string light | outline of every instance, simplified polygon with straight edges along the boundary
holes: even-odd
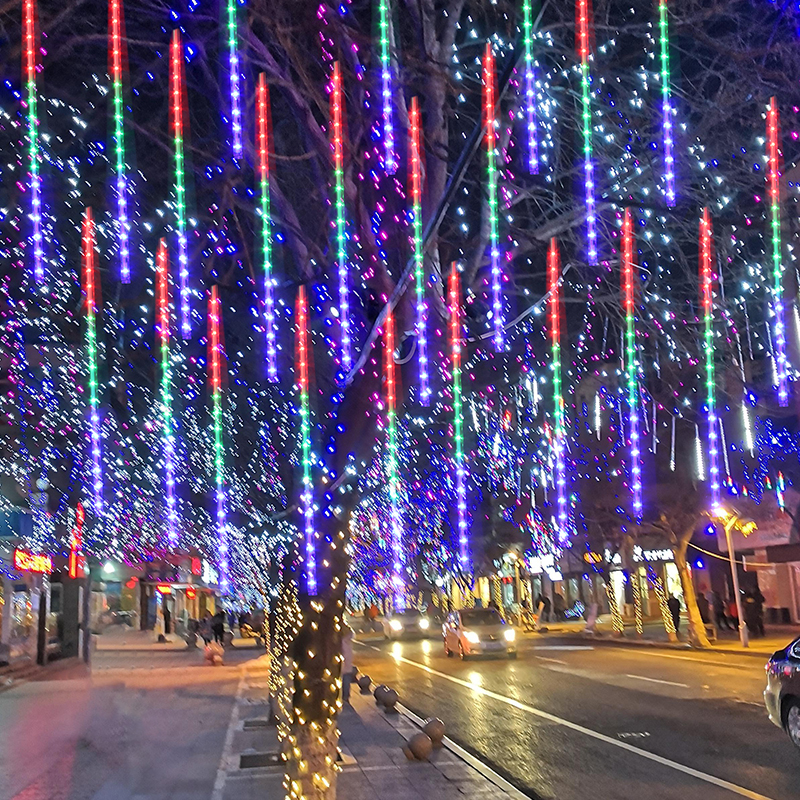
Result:
[[[630,456],[631,460],[630,470],[633,501],[633,515],[637,522],[641,522],[642,514],[642,491],[640,437],[640,410],[638,373],[639,369],[635,321],[635,278],[634,241],[633,227],[630,208],[625,208],[622,233],[622,272],[624,303],[626,320],[624,360],[629,419]]]
[[[461,295],[459,274],[456,262],[452,264],[449,283],[449,305],[451,352],[451,371],[453,406],[454,451],[459,558],[459,564],[463,573],[470,573],[470,564],[466,495],[466,463],[464,449],[462,385],[462,345],[463,341]]]
[[[709,466],[709,477],[711,493],[711,506],[714,511],[719,508],[720,500],[719,457],[719,425],[716,411],[714,349],[714,331],[713,292],[715,279],[712,224],[708,208],[704,208],[700,224],[700,270],[701,296],[704,318],[704,338],[706,395],[708,434]],[[698,470],[701,474],[705,471],[702,466],[702,453],[700,449],[698,461]]]
[[[781,233],[780,174],[779,114],[776,98],[771,97],[767,113],[768,183],[770,203],[772,258],[774,331],[773,338],[774,342],[776,366],[778,399],[781,406],[788,405],[788,374],[786,348],[785,315],[783,292],[783,268]]]
[[[38,284],[44,281],[44,266],[42,224],[40,162],[40,122],[38,114],[37,63],[37,8],[35,0],[23,0],[23,72],[25,76],[26,90],[30,202],[30,216],[32,229],[34,278]]]
[[[339,319],[341,334],[341,366],[343,374],[347,374],[351,367],[351,343],[349,297],[349,267],[347,257],[346,232],[346,215],[344,192],[343,115],[344,111],[340,66],[338,60],[333,66],[331,101],[332,143],[334,158],[334,186],[336,226],[336,245],[339,292]]]
[[[591,75],[589,61],[591,52],[590,15],[590,0],[576,0],[577,46],[580,62],[582,121],[584,180],[587,234],[587,259],[589,264],[594,265],[598,264],[596,205],[593,155],[592,130]]]
[[[664,162],[664,193],[667,206],[672,207],[676,204],[675,188],[673,112],[671,96],[671,81],[669,61],[669,35],[668,0],[659,0],[660,81],[661,85],[662,113],[662,131]]]
[[[124,133],[123,74],[123,50],[124,44],[122,39],[123,17],[122,0],[109,0],[109,59],[111,67],[114,127],[114,162],[117,209],[118,239],[120,267],[120,280],[124,283],[130,283],[130,225],[127,202],[128,191]]]
[[[213,285],[209,294],[208,309],[208,328],[210,352],[213,432],[214,436],[214,452],[216,513],[217,557],[219,572],[219,588],[223,594],[227,594],[230,588],[227,520],[226,507],[222,406],[222,363],[225,357],[221,341],[221,311],[217,285]]]
[[[390,24],[390,9],[389,0],[378,0],[379,31],[381,71],[382,110],[383,120],[384,154],[384,167],[387,174],[393,174],[397,167],[395,151],[392,96],[393,98],[390,44],[391,29]]]
[[[184,131],[183,68],[182,45],[180,32],[177,28],[173,33],[171,43],[170,78],[171,115],[175,164],[175,185],[176,225],[178,244],[179,283],[180,291],[180,318],[181,332],[184,339],[188,339],[191,332],[191,318],[187,239],[186,230],[186,187],[184,149]]]
[[[170,349],[170,337],[171,321],[168,253],[166,240],[162,238],[159,242],[156,260],[156,285],[157,321],[156,331],[159,345],[161,376],[161,405],[162,435],[164,458],[164,477],[167,514],[167,538],[171,546],[177,545],[177,514],[175,492],[175,432],[172,401],[172,375]]]
[[[240,159],[242,155],[242,121],[239,56],[238,39],[238,19],[237,12],[238,0],[227,0],[227,37],[229,64],[229,74],[231,97],[231,113],[232,147],[234,159]]]
[[[523,0],[522,7],[523,14],[522,29],[523,36],[525,69],[524,74],[525,96],[525,106],[528,152],[528,166],[530,174],[539,174],[539,163],[537,125],[538,127],[535,87],[535,76],[533,52],[533,24],[531,0]]]
[[[564,402],[562,388],[560,293],[561,270],[559,249],[556,239],[552,237],[548,252],[548,298],[551,352],[551,366],[553,375],[554,427],[552,444],[555,461],[555,477],[557,500],[556,516],[554,523],[559,544],[565,543],[569,536],[568,503],[566,486],[565,441],[566,435]]]
[[[391,522],[391,535],[393,558],[392,580],[395,609],[403,606],[403,554],[402,527],[399,504],[399,489],[400,481],[398,472],[397,437],[397,396],[395,358],[396,344],[394,316],[390,311],[386,318],[385,327],[385,370],[387,409],[386,450],[386,474],[389,490]]]
[[[260,185],[261,249],[264,278],[264,318],[266,337],[267,369],[268,380],[272,383],[278,382],[275,307],[274,302],[274,284],[272,258],[272,245],[270,199],[270,170],[269,155],[271,142],[270,129],[270,98],[265,74],[261,72],[257,89],[257,135],[258,165]]]
[[[483,91],[487,164],[488,208],[490,228],[489,237],[491,268],[493,339],[495,348],[499,351],[503,348],[504,330],[502,295],[502,274],[500,261],[498,199],[498,182],[496,132],[496,79],[493,52],[491,42],[486,43],[483,65]]]
[[[312,464],[309,389],[308,313],[305,287],[301,285],[298,291],[296,306],[296,353],[298,381],[296,387],[300,401],[302,461],[302,487],[301,501],[304,524],[304,555],[307,591],[309,596],[317,595],[315,529],[314,522],[313,491],[311,470]]]
[[[84,213],[82,235],[83,289],[86,305],[86,341],[88,357],[89,421],[90,444],[92,467],[92,484],[94,511],[98,517],[104,514],[103,498],[102,452],[98,389],[98,361],[96,325],[97,305],[94,220],[92,209],[88,207]]]
[[[415,288],[416,294],[416,342],[418,354],[420,390],[420,399],[423,406],[429,405],[431,395],[428,356],[427,323],[427,304],[425,294],[425,286],[422,217],[422,174],[421,151],[421,128],[418,99],[415,95],[411,101],[409,116],[409,151],[410,155],[412,218]]]

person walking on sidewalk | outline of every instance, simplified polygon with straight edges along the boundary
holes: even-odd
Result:
[[[344,625],[342,637],[342,699],[343,703],[349,703],[351,686],[354,676],[353,651],[353,644],[354,632],[348,625]]]
[[[214,616],[212,622],[212,629],[215,642],[224,645],[225,615],[223,611],[219,610]]]
[[[667,604],[672,617],[676,633],[678,633],[680,625],[681,604],[679,599],[673,594],[667,599]]]
[[[718,630],[724,629],[729,630],[733,629],[725,613],[725,604],[719,592],[714,591],[712,596],[713,602],[714,621]]]

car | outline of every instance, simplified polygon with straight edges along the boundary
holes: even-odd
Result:
[[[443,626],[443,633],[445,654],[449,657],[457,655],[463,660],[475,655],[484,654],[501,654],[511,658],[517,658],[516,630],[504,620],[495,608],[474,608],[454,611],[449,614]]]
[[[403,638],[409,639],[414,638],[428,638],[435,630],[434,620],[430,616],[417,609],[406,609],[386,616],[382,621],[385,638],[395,640]]]
[[[800,748],[800,637],[785,648],[774,653],[766,666],[767,684],[764,694],[765,703],[770,720],[785,731],[795,746]]]

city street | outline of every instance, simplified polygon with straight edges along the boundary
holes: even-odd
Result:
[[[422,642],[366,643],[356,647],[356,664],[376,682],[389,684],[398,690],[403,703],[422,717],[437,715],[446,722],[450,736],[496,769],[532,797],[568,800],[590,797],[638,800],[643,797],[688,800],[722,800],[736,796],[785,800],[800,797],[800,756],[784,734],[768,721],[761,698],[764,685],[764,660],[747,656],[559,643],[556,638],[523,639],[517,661],[504,658],[462,661],[446,658],[439,639]]]

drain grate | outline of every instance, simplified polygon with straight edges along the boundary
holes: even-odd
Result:
[[[275,767],[282,764],[278,753],[271,752],[269,753],[252,753],[240,755],[240,760],[239,769],[245,769],[271,767]]]
[[[243,724],[243,730],[265,729],[272,727],[272,726],[269,720],[264,718],[254,718],[245,720]]]

